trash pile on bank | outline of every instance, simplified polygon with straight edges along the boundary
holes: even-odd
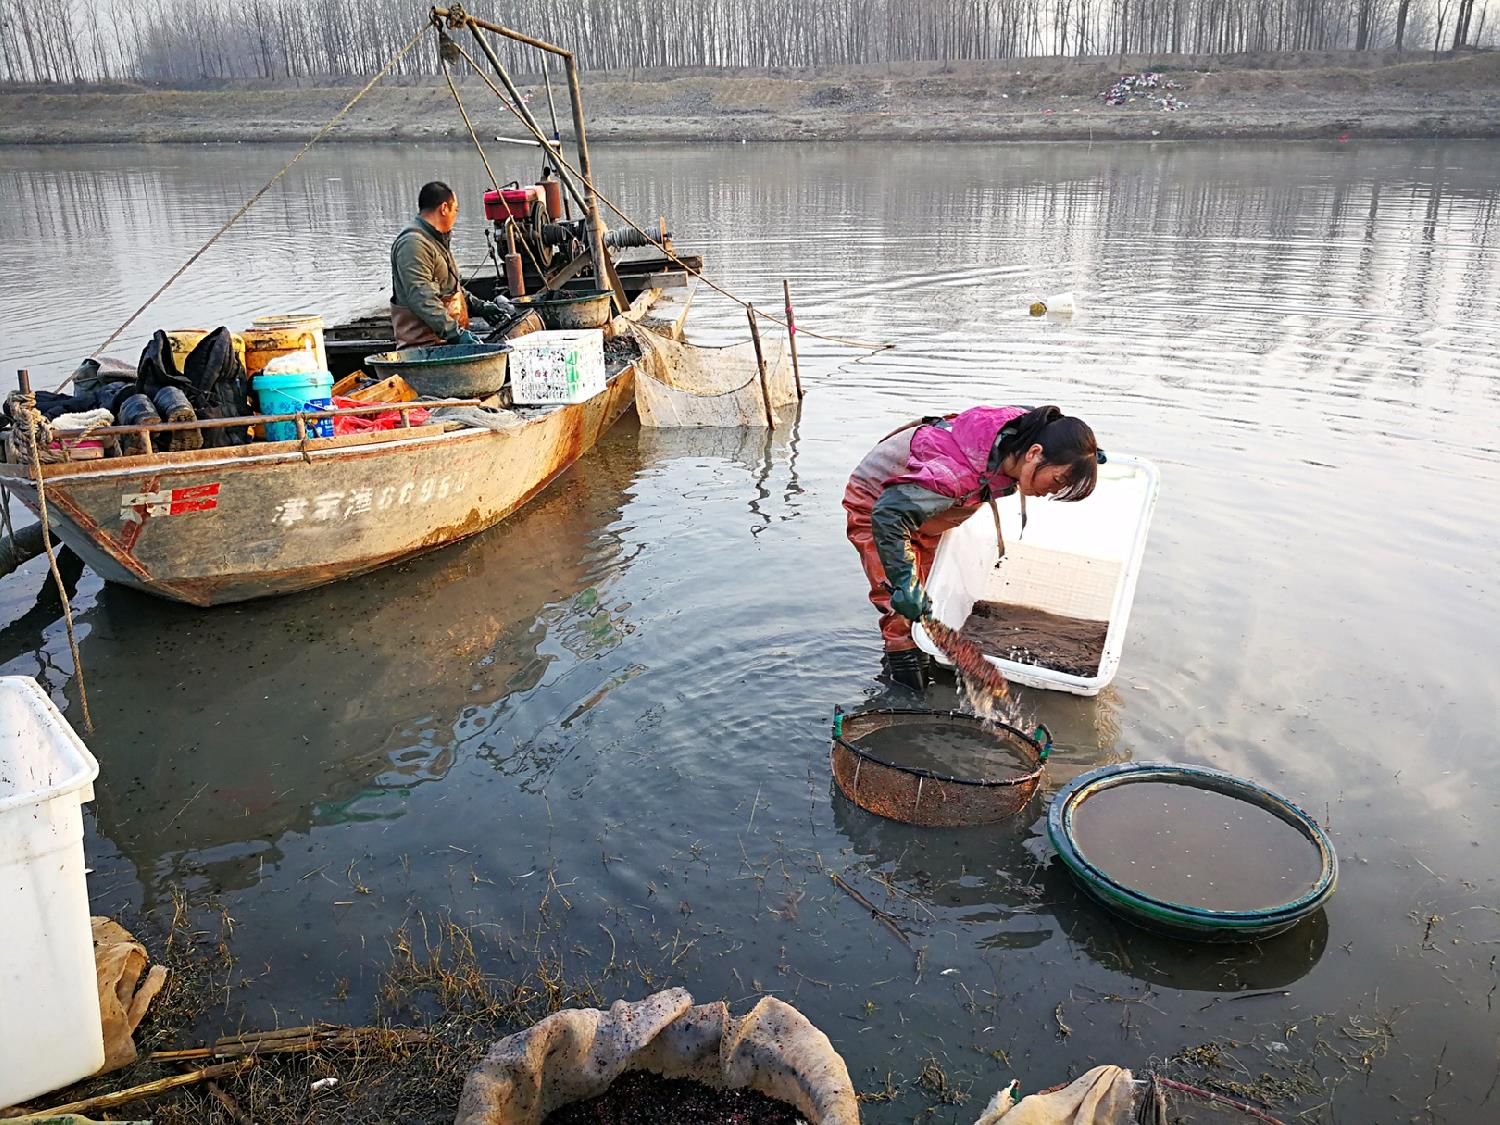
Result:
[[[1170,92],[1181,89],[1181,85],[1158,72],[1143,72],[1123,76],[1099,95],[1106,105],[1119,106],[1139,100],[1144,100],[1159,104],[1163,110],[1174,111],[1186,108],[1188,104]],[[1162,91],[1155,94],[1149,91]]]

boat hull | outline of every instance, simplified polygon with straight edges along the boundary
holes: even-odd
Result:
[[[519,508],[583,455],[634,402],[634,366],[615,376],[604,392],[583,403],[553,408],[508,431],[424,427],[361,445],[341,439],[280,443],[98,462],[48,466],[45,486],[52,531],[104,579],[189,605],[212,606],[301,591],[353,576],[451,544],[491,527]],[[22,466],[5,466],[5,483],[35,512],[37,496]]]

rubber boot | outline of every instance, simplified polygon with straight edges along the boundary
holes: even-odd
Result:
[[[167,422],[197,422],[197,415],[185,394],[178,387],[166,386],[157,391],[152,401],[161,418]],[[201,429],[170,431],[162,435],[161,447],[168,451],[183,451],[200,449],[204,445]]]
[[[117,414],[117,423],[122,426],[153,425],[161,423],[161,418],[151,400],[144,394],[136,393],[125,398],[120,403]],[[120,438],[121,455],[130,456],[145,453],[146,447],[143,435],[137,434],[128,434]]]
[[[916,692],[924,692],[927,685],[927,674],[925,664],[925,654],[915,648],[886,653],[883,659],[885,670],[892,680]]]

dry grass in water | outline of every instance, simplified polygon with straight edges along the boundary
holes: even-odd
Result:
[[[248,1051],[256,1060],[246,1070],[113,1110],[108,1116],[149,1117],[160,1125],[237,1125],[314,1120],[451,1125],[466,1075],[494,1041],[563,1008],[606,1004],[597,984],[567,968],[553,929],[508,941],[496,927],[468,929],[448,919],[417,918],[390,938],[391,957],[381,981],[369,1025],[326,1044],[327,1024],[282,1038],[274,1049],[264,1042],[235,1045],[225,1027],[238,982],[229,943],[234,921],[215,903],[194,909],[181,895],[173,897],[171,920],[159,927],[149,918],[124,920],[172,975],[135,1037],[142,1057],[130,1067],[48,1095],[31,1106],[42,1109],[186,1073]],[[621,979],[611,990],[667,986],[650,969],[632,962],[612,959],[605,974]],[[149,1058],[150,1054],[211,1045],[219,1052],[200,1058]],[[486,969],[493,964],[510,966],[503,977]],[[216,920],[209,926],[194,926],[204,916]]]

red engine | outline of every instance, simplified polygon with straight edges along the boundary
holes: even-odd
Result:
[[[502,222],[509,217],[521,222],[529,219],[533,204],[546,204],[545,189],[539,185],[531,185],[524,187],[507,187],[498,191],[488,190],[483,194],[486,218],[495,222]]]

